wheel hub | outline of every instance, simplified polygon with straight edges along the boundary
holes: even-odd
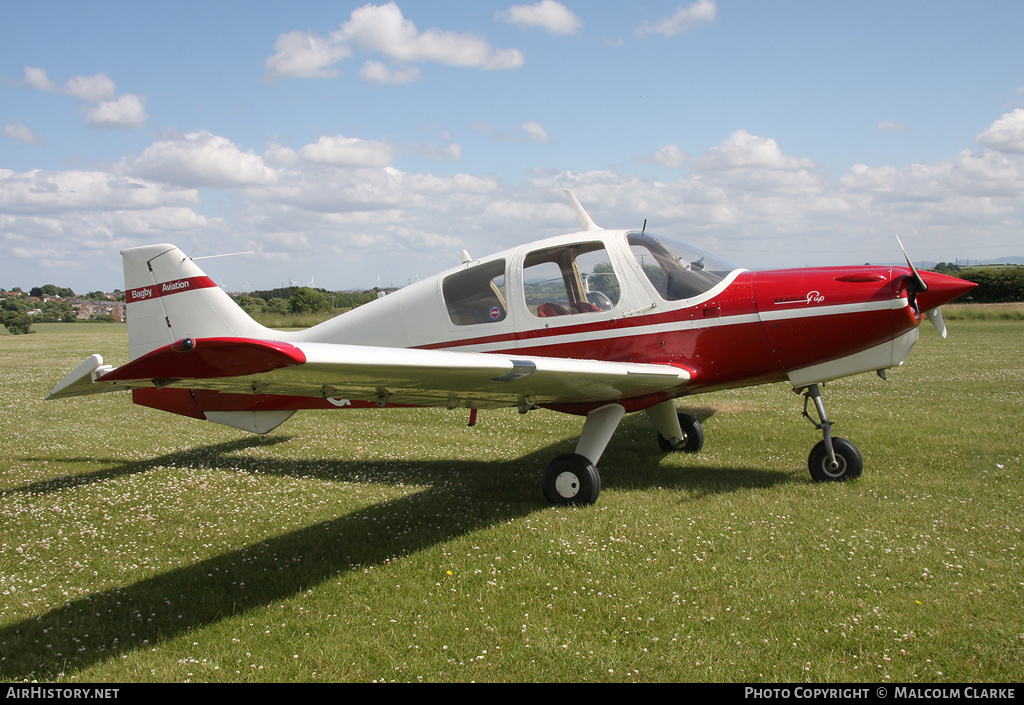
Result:
[[[832,477],[841,477],[845,472],[845,464],[841,457],[837,456],[834,462],[830,461],[826,458],[824,463],[823,470],[826,474]]]
[[[554,483],[554,487],[560,496],[568,499],[576,496],[580,489],[580,481],[576,474],[568,471],[564,471],[557,476]]]

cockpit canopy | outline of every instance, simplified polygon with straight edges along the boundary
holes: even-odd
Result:
[[[515,287],[527,312],[539,318],[598,313],[615,309],[622,295],[623,272],[619,272],[624,254],[621,240],[603,238],[544,246],[526,253],[522,260],[521,285]],[[698,297],[718,285],[735,267],[720,258],[671,239],[658,237],[644,232],[629,232],[624,235],[628,250],[661,299],[671,302]],[[507,262],[516,260],[501,257],[471,266],[443,279],[442,292],[451,322],[459,326],[501,322],[508,316],[506,277],[518,276],[506,271]],[[609,250],[620,252],[614,257]],[[634,280],[633,289],[640,284]]]

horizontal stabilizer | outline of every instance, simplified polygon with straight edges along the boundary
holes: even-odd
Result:
[[[113,391],[117,391],[117,388],[107,385],[96,383],[96,379],[114,368],[110,365],[104,365],[102,357],[97,354],[93,354],[84,360],[48,393],[46,399],[52,399],[65,398]]]

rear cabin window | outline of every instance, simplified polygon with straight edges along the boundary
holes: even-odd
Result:
[[[471,325],[500,322],[507,317],[507,309],[505,295],[505,260],[499,260],[478,265],[449,276],[443,281],[442,292],[450,320],[457,325]]]
[[[524,294],[528,311],[541,318],[601,312],[612,309],[618,302],[620,294],[619,282],[603,244],[598,242],[578,244],[541,250],[529,254],[524,261]]]

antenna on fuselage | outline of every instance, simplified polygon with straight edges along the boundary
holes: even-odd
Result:
[[[566,189],[565,193],[580,222],[583,231],[593,231],[602,229],[593,221],[571,190]]]

